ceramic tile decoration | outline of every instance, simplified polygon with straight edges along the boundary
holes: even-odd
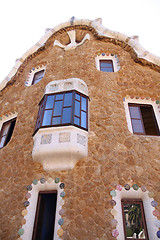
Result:
[[[20,236],[24,234],[24,229],[22,228],[20,228],[18,232],[18,233]]]
[[[61,209],[59,212],[59,213],[62,217],[64,214],[64,209]]]
[[[59,183],[60,179],[59,178],[55,178],[55,183]]]
[[[58,221],[58,223],[60,226],[63,225],[64,221],[61,217]]]
[[[117,185],[116,188],[119,192],[120,191],[122,190],[122,186],[121,185]]]
[[[29,185],[26,187],[28,191],[31,191],[32,190],[32,186],[30,185]]]
[[[41,178],[40,181],[43,185],[44,184],[46,180],[44,179],[46,178]]]
[[[37,185],[38,181],[36,178],[34,181],[33,179],[33,184],[36,185]]]
[[[116,238],[119,236],[119,233],[117,229],[113,229],[112,232],[112,236]]]
[[[116,194],[115,190],[111,190],[113,191],[110,191],[110,195],[113,197],[117,196],[116,195]]]
[[[152,201],[151,204],[153,207],[157,207],[158,203],[156,201]]]
[[[154,218],[159,216],[159,211],[155,209],[154,211],[153,207],[157,207],[157,203],[153,198],[153,192],[147,190],[147,187],[143,185],[144,186],[139,187],[136,183],[134,185],[133,183],[132,188],[131,188],[129,184],[125,184],[124,188],[120,185],[117,185],[115,190],[110,191],[110,195],[112,196],[112,200],[110,200],[110,204],[113,208],[111,209],[111,213],[114,218],[110,222],[112,226],[117,228],[112,230],[112,236],[116,238],[119,240],[124,239],[124,235],[123,230],[124,232],[123,225],[121,203],[121,199],[132,198],[139,198],[147,202],[147,205],[144,205],[144,211],[148,213],[147,214],[148,218],[146,220],[150,219],[149,224],[150,228],[148,228],[149,234],[149,235],[153,240],[156,233],[153,233],[152,230],[155,226],[159,228],[160,228],[160,220]],[[118,232],[115,231],[117,230]]]
[[[61,189],[64,189],[65,185],[64,183],[61,183],[60,186]]]
[[[157,237],[160,238],[160,230],[158,231],[157,232]]]
[[[160,215],[158,210],[154,210],[153,213],[154,216],[158,217]]]
[[[131,185],[127,184],[124,186],[125,190],[129,191],[130,190],[130,186]]]
[[[54,236],[54,239],[58,239],[63,235],[63,229],[60,227],[64,224],[64,220],[62,217],[64,214],[64,210],[62,207],[64,204],[64,200],[62,199],[65,195],[65,193],[63,190],[65,186],[65,183],[61,182],[59,178],[57,176],[55,179],[49,178],[48,177],[47,182],[43,176],[40,180],[34,179],[32,183],[32,185],[27,185],[27,187],[26,187],[28,191],[26,195],[25,196],[27,199],[30,198],[30,202],[28,200],[23,203],[26,208],[27,206],[27,209],[23,209],[22,214],[23,218],[21,222],[23,228],[20,228],[18,232],[20,236],[23,235],[23,240],[27,240],[32,238],[32,231],[33,227],[32,224],[34,224],[34,220],[36,208],[36,202],[34,202],[35,196],[37,196],[39,191],[51,190],[51,189],[55,190],[56,188],[57,192],[57,202],[56,207],[58,212],[56,219],[55,217],[55,222],[56,238]]]
[[[140,187],[136,184],[135,184],[131,187],[133,187],[133,189],[137,191],[139,188]]]
[[[144,193],[145,192],[147,191],[147,187],[146,186],[142,186],[141,189]]]
[[[111,206],[115,206],[116,205],[116,201],[115,200],[111,200],[110,203]]]
[[[30,203],[29,201],[25,201],[24,204],[25,207],[27,207],[31,204]]]
[[[63,197],[65,196],[65,192],[63,192],[65,191],[61,192],[60,196]]]

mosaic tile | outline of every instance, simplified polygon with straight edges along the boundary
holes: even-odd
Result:
[[[60,179],[59,178],[55,178],[55,183],[59,183],[60,181]]]
[[[62,217],[64,214],[64,209],[61,209],[59,212],[59,213]]]
[[[135,184],[131,187],[133,187],[133,189],[137,191],[139,188],[140,187],[136,184]]]
[[[153,207],[157,207],[158,203],[156,201],[152,201],[151,204]]]
[[[36,178],[34,181],[33,179],[33,184],[36,185],[38,184],[38,180]]]
[[[111,212],[112,215],[115,216],[117,215],[117,211],[114,209],[112,209]]]
[[[57,230],[57,232],[58,236],[62,236],[63,234],[63,230],[61,228]]]
[[[64,221],[61,217],[58,221],[58,223],[60,226],[63,225]]]
[[[117,229],[113,229],[112,232],[112,236],[116,238],[119,236],[119,233]]]
[[[31,204],[30,203],[29,201],[25,201],[24,204],[25,207],[27,207]]]
[[[31,191],[32,190],[32,186],[30,185],[29,185],[26,187],[28,191]]]
[[[130,185],[128,184],[127,184],[124,186],[125,190],[128,190],[126,191],[130,190]]]
[[[119,192],[120,191],[122,190],[122,186],[121,185],[117,185],[116,188]]]
[[[158,217],[159,215],[159,211],[158,210],[154,210],[153,213],[154,216]]]
[[[28,213],[29,212],[25,209],[23,210],[22,211],[22,216],[26,216]]]
[[[44,184],[46,180],[44,179],[46,178],[41,178],[40,180],[41,184]]]
[[[148,195],[151,199],[152,198],[154,197],[154,193],[153,192],[149,192]]]
[[[18,231],[18,233],[20,236],[24,234],[24,229],[22,228],[21,227]]]
[[[145,192],[147,191],[147,187],[146,186],[142,186],[141,189],[144,193]]]
[[[157,237],[160,238],[160,230],[158,231],[157,232]]]
[[[50,183],[54,180],[52,178],[48,178],[47,181],[49,183]]]
[[[116,197],[116,193],[115,190],[111,190],[113,191],[110,191],[110,195],[113,197]]]
[[[111,225],[115,227],[117,226],[118,222],[116,219],[112,219],[111,221]]]
[[[65,192],[64,191],[60,193],[60,197],[64,197],[65,196]]]
[[[116,205],[116,201],[115,200],[111,200],[110,203],[111,206],[115,206]]]
[[[31,194],[29,193],[27,193],[25,197],[26,199],[27,197],[27,199],[31,197]]]
[[[61,183],[60,186],[61,189],[64,189],[65,185],[64,183]]]

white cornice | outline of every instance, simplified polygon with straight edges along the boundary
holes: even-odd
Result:
[[[63,28],[79,25],[86,25],[86,26],[94,28],[98,35],[99,36],[103,37],[112,38],[120,41],[125,42],[130,46],[131,46],[136,53],[138,58],[143,59],[154,64],[158,66],[160,66],[160,57],[157,56],[147,51],[139,44],[136,36],[130,37],[124,34],[119,32],[113,31],[104,27],[102,24],[102,20],[99,18],[92,21],[93,20],[83,19],[77,19],[73,17],[70,20],[55,27],[51,29],[46,29],[45,33],[39,41],[27,51],[23,54],[21,58],[17,59],[15,65],[6,77],[0,84],[0,91],[1,91],[16,73],[19,68],[24,61],[27,57],[35,52],[47,42],[47,41],[51,36],[53,34]]]

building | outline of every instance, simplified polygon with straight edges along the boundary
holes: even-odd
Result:
[[[139,45],[137,36],[129,37],[121,33],[112,31],[104,27],[99,18],[93,21],[87,20],[79,20],[73,17],[69,21],[51,29],[47,29],[42,39],[17,60],[15,66],[0,85],[0,130],[1,188],[1,230],[0,235],[2,240],[21,239],[25,240],[36,239],[92,240],[133,239],[146,239],[155,240],[160,238],[160,218],[159,214],[160,206],[160,158],[159,154],[160,146],[160,58],[148,52]]]

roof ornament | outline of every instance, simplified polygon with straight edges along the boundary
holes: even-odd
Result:
[[[76,40],[76,31],[74,30],[72,30],[68,32],[67,33],[70,39],[70,43],[68,45],[64,45],[62,44],[57,40],[55,40],[53,46],[57,46],[65,50],[69,50],[74,49],[79,46],[83,44],[86,40],[90,40],[90,34],[86,34],[85,36],[80,43],[77,43]]]

